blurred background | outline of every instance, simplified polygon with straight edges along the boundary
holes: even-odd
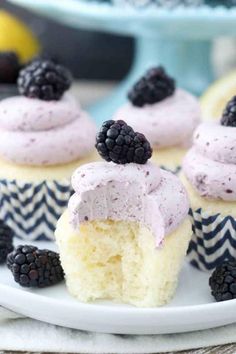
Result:
[[[133,54],[133,41],[131,38],[115,36],[109,34],[105,34],[81,30],[80,31],[66,27],[45,18],[34,14],[17,6],[11,4],[4,0],[0,0],[0,9],[7,10],[16,15],[30,26],[38,37],[42,45],[44,52],[51,56],[56,58],[70,68],[76,78],[92,80],[118,80],[125,76],[131,65]]]
[[[134,55],[134,40],[131,38],[104,33],[74,29],[57,23],[44,17],[42,17],[10,3],[5,0],[0,0],[0,10],[5,10],[16,16],[27,24],[33,31],[41,44],[43,53],[45,53],[50,57],[55,58],[66,66],[70,68],[75,78],[96,81],[120,81],[129,71],[131,67]],[[223,75],[232,69],[236,67],[236,48],[235,41],[231,39],[219,38],[214,43],[212,57],[213,69],[216,77]]]

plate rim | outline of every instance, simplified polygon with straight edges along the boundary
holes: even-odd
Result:
[[[18,285],[13,283],[6,283],[4,281],[0,285],[0,305],[21,315],[40,321],[59,326],[81,330],[114,334],[149,335],[179,333],[185,333],[191,331],[196,331],[219,327],[225,325],[231,324],[236,322],[236,299],[218,303],[216,302],[193,305],[168,306],[148,308],[139,308],[131,305],[112,303],[112,301],[105,303],[101,302],[88,303],[84,303],[71,297],[75,301],[70,301],[68,297],[57,297],[54,292],[48,294],[39,292],[47,289],[35,289],[22,288]],[[65,286],[64,284],[54,286],[56,287]],[[7,267],[4,267],[3,272],[7,271]],[[59,292],[63,288],[58,288]]]
[[[118,304],[119,306],[113,306],[113,303],[107,304],[99,303],[95,302],[87,303],[77,300],[76,303],[78,306],[82,306],[87,308],[96,309],[96,308],[110,310],[110,308],[115,312],[123,312],[127,313],[128,312],[132,315],[137,313],[148,314],[153,313],[158,314],[162,314],[166,312],[171,313],[173,312],[177,314],[184,312],[182,311],[193,312],[207,309],[214,310],[223,307],[222,303],[226,307],[236,306],[236,299],[225,301],[208,303],[195,305],[175,306],[165,307],[167,306],[153,307],[142,307],[142,308],[130,305],[122,306],[122,304]],[[64,301],[44,295],[40,295],[32,290],[25,288],[18,288],[14,287],[4,284],[0,283],[0,294],[4,291],[8,291],[9,288],[13,292],[17,292],[17,294],[20,294],[30,298],[34,298],[47,299],[47,303],[48,302],[55,304],[55,302],[60,302],[64,303]],[[65,301],[65,306],[71,308],[75,306],[75,302],[70,303]],[[0,295],[0,301],[2,296]]]

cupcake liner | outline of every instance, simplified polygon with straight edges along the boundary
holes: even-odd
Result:
[[[54,233],[57,221],[66,208],[72,192],[71,184],[69,179],[58,181],[46,181],[35,183],[26,183],[15,180],[11,181],[4,179],[0,179],[0,218],[8,225],[12,228],[15,233],[16,237],[29,241],[44,240],[54,240]]]
[[[188,259],[193,266],[205,271],[211,271],[225,260],[232,260],[236,258],[236,219],[231,216],[222,216],[221,214],[211,215],[201,209],[201,208],[195,211],[190,210],[190,216],[192,220],[193,234],[188,251]]]

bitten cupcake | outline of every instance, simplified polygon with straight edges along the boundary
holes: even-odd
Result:
[[[18,84],[19,90],[22,95],[4,99],[0,103],[0,218],[13,229],[16,235],[21,238],[30,240],[52,239],[57,220],[65,208],[71,194],[70,179],[72,172],[78,165],[95,159],[93,154],[96,130],[95,125],[86,112],[83,111],[72,94],[65,92],[69,89],[71,82],[71,77],[67,69],[48,60],[36,60],[22,70],[19,75]]]
[[[183,163],[183,174],[182,179],[189,193],[191,205],[191,213],[194,233],[190,244],[189,253],[189,259],[193,265],[203,270],[211,270],[226,260],[232,260],[236,258],[236,96],[226,106],[221,122],[202,123],[196,130],[194,136],[194,142],[193,146],[187,154]]]
[[[173,174],[148,161],[152,152],[150,145],[143,134],[136,133],[123,121],[106,121],[97,137],[96,147],[106,162],[96,162],[84,165],[77,169],[72,177],[72,186],[75,192],[70,199],[68,209],[59,220],[56,231],[56,238],[69,292],[81,301],[88,302],[100,299],[109,299],[141,307],[153,307],[165,304],[173,297],[177,284],[179,272],[192,234],[191,225],[188,216],[189,203],[186,191],[178,178]]]
[[[165,168],[175,172],[179,170],[182,160],[187,148],[191,146],[192,136],[194,130],[200,122],[200,107],[197,99],[189,93],[181,89],[176,89],[175,81],[168,75],[162,67],[149,69],[144,76],[136,83],[128,94],[129,102],[120,108],[114,115],[114,119],[125,119],[136,131],[142,131],[149,140],[153,147],[153,161]]]

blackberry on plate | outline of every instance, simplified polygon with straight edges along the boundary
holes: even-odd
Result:
[[[142,107],[146,104],[153,104],[161,101],[170,96],[174,93],[175,89],[175,80],[169,77],[166,73],[163,67],[159,66],[160,67],[153,68],[148,70],[145,75],[141,77],[139,81],[136,82],[128,94],[128,98],[134,106]]]
[[[33,98],[37,98],[48,101],[53,100],[59,100],[62,96],[66,90],[68,90],[72,82],[72,78],[70,72],[64,67],[58,64],[51,60],[37,59],[39,60],[34,60],[28,65],[20,71],[18,79],[18,89],[20,93],[28,97]]]
[[[4,52],[0,52],[0,83],[3,84],[14,84],[16,83],[20,68],[19,60],[17,55],[15,52],[7,51],[2,51]]]
[[[22,286],[25,287],[34,287],[41,288],[50,286],[58,283],[64,279],[64,273],[59,258],[59,254],[49,250],[41,250],[36,247],[32,246],[25,245],[21,245],[16,248],[13,252],[8,255],[7,260],[7,266],[11,271],[14,277],[14,280]]]
[[[223,112],[223,114],[221,120],[221,125],[227,126],[236,127],[236,96],[234,96],[227,104]]]
[[[108,120],[103,123],[101,128],[96,138],[96,148],[101,157],[107,161],[113,161],[114,163],[121,164],[131,163],[132,162],[140,164],[145,164],[152,155],[152,149],[148,141],[144,135],[136,132],[122,120],[115,121],[113,120]]]
[[[209,284],[211,289],[211,292],[216,301],[224,301],[234,299],[236,298],[236,260],[232,260],[234,261],[227,261],[223,262],[220,266],[216,267],[209,280]]]
[[[1,264],[5,263],[8,254],[13,251],[13,236],[14,234],[12,229],[8,226],[1,220],[0,221],[0,264]]]

